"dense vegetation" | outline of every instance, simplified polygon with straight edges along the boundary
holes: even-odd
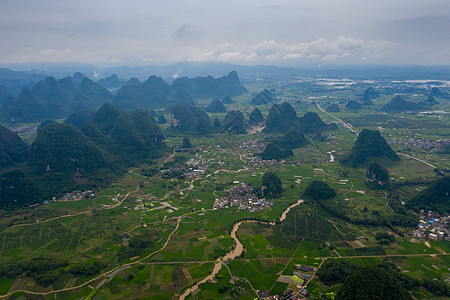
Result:
[[[307,186],[303,192],[303,197],[317,201],[327,200],[336,197],[336,193],[327,183],[322,181],[314,180]]]
[[[27,146],[18,135],[7,128],[1,125],[0,126],[0,169],[16,165],[26,161],[28,154],[28,148]]]
[[[189,78],[185,77],[177,78],[172,84],[172,89],[176,90],[179,89],[184,89],[189,94],[193,97],[198,98],[206,98],[223,97],[227,95],[232,96],[236,96],[244,94],[248,92],[246,88],[242,86],[238,75],[235,71],[231,71],[228,75],[217,78],[216,79],[211,76],[203,77]]]
[[[292,157],[293,155],[292,149],[288,147],[284,148],[280,147],[278,144],[274,143],[269,143],[261,154],[261,158],[264,160],[269,160],[274,159],[278,160],[289,157]]]
[[[374,161],[374,160],[390,162],[394,162],[400,159],[393,149],[389,145],[386,141],[381,135],[379,131],[375,130],[363,129],[360,133],[354,145],[351,150],[350,154],[342,158],[340,161],[353,167],[359,167],[365,165]]]
[[[209,112],[214,113],[226,112],[226,108],[225,107],[221,101],[217,99],[214,99],[206,106],[205,111]]]
[[[225,131],[227,131],[231,133],[245,133],[247,129],[247,123],[244,116],[242,112],[238,110],[233,110],[229,112],[228,112],[224,119],[222,123],[222,125]]]
[[[294,127],[305,133],[313,133],[325,130],[332,129],[325,124],[315,112],[309,112],[305,113],[302,117],[298,117],[295,110],[290,103],[285,102],[281,104],[273,104],[266,119],[266,126],[264,130],[266,132],[270,132],[277,131],[286,132],[290,128]]]
[[[268,172],[263,175],[262,180],[262,192],[264,197],[269,198],[274,198],[282,194],[283,190],[281,180],[275,173],[271,172]]]
[[[334,103],[327,107],[326,111],[329,112],[340,112],[340,109],[339,105]]]
[[[363,299],[397,300],[412,299],[411,295],[410,295],[397,278],[382,268],[376,267],[365,267],[358,270],[351,275],[347,277],[343,285],[338,292],[335,299],[341,300],[348,299],[352,299],[356,300]]]
[[[55,123],[42,127],[30,147],[27,163],[22,170],[9,171],[1,175],[0,208],[9,208],[36,203],[78,188],[94,188],[107,185],[115,179],[121,170],[139,162],[148,162],[160,155],[160,151],[164,148],[164,136],[153,118],[146,111],[120,112],[110,105],[106,104],[94,114],[91,120],[82,127],[81,131],[71,124],[67,123]],[[27,158],[28,149],[18,136],[13,140],[22,142],[21,151],[14,151],[20,155],[22,162]],[[11,140],[5,137],[4,141]]]
[[[437,179],[425,189],[415,196],[409,201],[406,204],[407,207],[417,211],[421,209],[428,210],[434,210],[438,211],[442,213],[448,213],[450,210],[450,176],[447,176]]]
[[[94,114],[90,111],[85,109],[82,109],[75,112],[68,116],[64,122],[67,123],[71,124],[80,129],[83,125],[89,121],[90,121]]]
[[[271,92],[266,89],[265,89],[262,91],[254,96],[250,103],[252,105],[265,105],[274,103],[275,101]]]
[[[172,119],[171,125],[168,129],[168,133],[177,133],[200,134],[207,134],[213,132],[213,127],[211,121],[206,112],[196,107],[192,106],[187,107],[178,103],[177,105],[173,106],[171,111]]]
[[[361,104],[356,101],[352,100],[353,101],[349,101],[345,106],[346,110],[357,111],[361,110],[363,108]]]
[[[254,108],[250,114],[249,117],[248,123],[250,126],[257,125],[263,122],[264,122],[264,116],[263,116],[261,111],[257,108]]]
[[[385,188],[389,187],[389,171],[384,167],[378,163],[374,162],[374,163],[370,164],[367,170],[366,175],[366,182],[368,186],[374,189],[381,188]]]

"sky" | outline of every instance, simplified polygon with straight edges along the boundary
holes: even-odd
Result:
[[[247,65],[261,65],[296,66],[325,64],[450,65],[450,0],[444,0],[263,0],[167,0],[163,1],[149,0],[76,0],[0,0],[0,63],[57,62],[77,62],[108,66],[130,65],[134,66],[180,62],[214,61]]]

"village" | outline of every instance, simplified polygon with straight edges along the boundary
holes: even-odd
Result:
[[[293,276],[284,275],[280,275],[277,281],[285,283],[288,283],[288,289],[281,295],[268,295],[269,291],[267,290],[260,291],[258,295],[260,299],[271,300],[276,300],[299,299],[307,299],[308,294],[308,290],[304,288],[305,286],[315,273],[317,268],[306,265],[294,264]]]
[[[430,151],[439,151],[441,152],[446,150],[450,145],[450,140],[448,139],[431,140],[426,138],[421,138],[423,139],[400,140],[390,142],[391,144],[394,143],[410,148],[420,149]]]
[[[253,192],[253,187],[244,183],[240,183],[239,181],[232,182],[237,185],[227,191],[228,195],[220,198],[216,198],[213,207],[214,211],[222,208],[235,207],[246,210],[251,213],[256,213],[269,208],[273,206],[273,201],[268,201],[264,198],[258,199],[257,195]]]
[[[420,214],[420,220],[418,225],[418,229],[413,231],[412,236],[414,237],[431,240],[432,241],[439,241],[445,239],[446,241],[450,241],[450,230],[449,225],[450,215],[444,216],[440,216],[440,214],[436,212],[430,211],[427,212],[421,209]]]

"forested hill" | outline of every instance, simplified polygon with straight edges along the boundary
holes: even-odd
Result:
[[[375,161],[384,161],[391,163],[399,160],[400,159],[394,150],[393,150],[382,136],[378,130],[363,129],[360,133],[356,141],[349,154],[342,158],[340,161],[353,167],[358,167],[363,166]]]
[[[194,106],[194,99],[203,98],[219,98],[242,95],[248,92],[246,88],[241,85],[238,74],[233,70],[227,75],[216,79],[211,76],[191,78],[184,77],[176,79],[170,86],[163,78],[152,75],[146,81],[142,82],[135,78],[125,82],[114,76],[95,82],[79,73],[60,79],[49,77],[39,81],[30,88],[23,87],[18,96],[12,96],[5,87],[0,86],[0,120],[9,123],[41,121],[47,119],[55,119],[69,116],[76,111],[94,111],[98,109],[105,103],[111,103],[115,106],[130,111],[137,109],[151,110],[157,108],[168,108],[176,104]],[[105,87],[111,88],[110,92]]]
[[[118,110],[110,104],[106,104],[92,116],[91,120],[83,125],[81,130],[69,123],[55,123],[44,126],[39,130],[36,138],[30,146],[28,160],[21,169],[4,171],[0,176],[0,208],[9,208],[36,203],[75,189],[86,189],[104,186],[112,182],[122,171],[139,162],[150,162],[161,155],[162,151],[165,147],[165,138],[156,122],[147,111],[140,111],[126,112]],[[17,137],[20,141],[11,140],[17,142],[13,145],[17,151],[18,162],[26,160],[27,147],[20,147],[22,141]]]

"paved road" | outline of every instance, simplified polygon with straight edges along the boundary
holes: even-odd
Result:
[[[358,136],[358,133],[354,130],[353,129],[350,124],[346,123],[342,120],[327,112],[317,103],[316,104],[319,110],[328,115],[332,117],[342,123],[343,126],[347,128],[351,131],[356,135]]]

